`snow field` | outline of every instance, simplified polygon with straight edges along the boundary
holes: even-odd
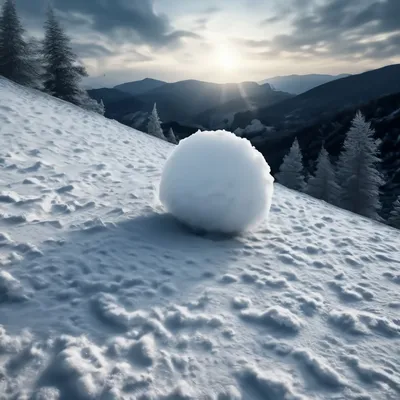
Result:
[[[54,99],[0,80],[0,333],[0,399],[59,400],[75,399],[212,400],[339,400],[397,400],[400,395],[400,309],[399,278],[400,257],[398,232],[276,185],[269,221],[230,240],[212,235],[196,236],[175,221],[157,202],[159,180],[173,146]]]

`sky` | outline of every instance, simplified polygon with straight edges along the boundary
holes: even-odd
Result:
[[[120,83],[149,77],[170,82],[189,79],[219,82],[259,81],[278,75],[320,73],[336,74],[345,73],[356,73],[400,62],[400,0],[50,0],[64,27],[72,39],[72,46],[86,67],[90,75],[86,83],[92,86],[113,86]],[[17,7],[28,33],[41,38],[45,13],[49,0],[16,0]]]

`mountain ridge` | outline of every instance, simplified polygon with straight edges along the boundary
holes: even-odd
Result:
[[[286,92],[297,95],[305,92],[323,84],[332,81],[346,77],[351,74],[340,74],[336,75],[322,74],[293,74],[291,75],[285,75],[272,77],[259,82],[261,85],[267,83],[271,85],[277,90]]]
[[[144,78],[143,80],[127,82],[114,86],[114,89],[124,92],[128,93],[131,95],[136,96],[157,88],[162,86],[166,84],[166,82],[158,80],[151,78]]]
[[[265,85],[261,86],[257,83],[248,81],[240,83],[217,84],[198,80],[191,79],[177,82],[163,84],[133,96],[137,100],[129,99],[120,99],[119,104],[105,103],[106,109],[106,117],[112,113],[111,117],[120,121],[127,121],[124,114],[128,113],[131,114],[139,111],[149,113],[156,102],[159,115],[162,121],[166,123],[175,121],[179,123],[188,124],[198,124],[197,116],[206,111],[238,99],[252,99],[259,106],[265,98],[264,104],[279,101],[283,98],[289,98],[290,95],[273,91],[269,85]],[[230,112],[233,116],[236,112],[248,109],[246,103],[242,103],[238,106],[235,106]],[[120,91],[122,87],[118,86],[114,90]],[[121,112],[118,111],[118,107],[121,107]]]
[[[301,125],[311,124],[320,119],[326,118],[346,108],[353,107],[371,101],[376,98],[400,91],[400,64],[394,64],[380,68],[326,83],[300,95],[268,107],[261,108],[253,112],[241,113],[236,114],[232,128],[233,129],[246,127],[254,118],[258,119],[265,124],[277,127],[279,131],[289,131],[297,128]]]

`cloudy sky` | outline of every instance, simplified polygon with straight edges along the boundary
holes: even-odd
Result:
[[[192,79],[220,82],[228,82],[248,80],[260,80],[277,75],[312,73],[355,73],[393,63],[400,63],[400,0],[50,0],[73,41],[73,46],[87,67],[91,77],[90,82],[96,86],[108,86],[127,81],[151,77],[168,81]],[[34,35],[42,35],[43,15],[49,0],[16,0],[17,6],[28,31]]]

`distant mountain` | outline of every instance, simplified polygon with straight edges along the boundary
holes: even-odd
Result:
[[[137,129],[144,129],[144,122],[156,102],[160,118],[166,124],[174,122],[181,126],[183,135],[190,134],[194,129],[205,128],[229,128],[236,113],[243,111],[257,109],[261,106],[269,105],[293,97],[289,94],[272,90],[268,84],[261,86],[254,82],[248,82],[225,84],[220,84],[191,80],[172,83],[165,83],[149,91],[134,96],[122,91],[121,88],[132,88],[135,84],[137,89],[140,82],[136,82],[120,85],[113,89],[98,89],[89,91],[90,96],[98,100],[102,99],[106,107],[105,116],[119,121]],[[140,83],[149,83],[161,82],[147,79]]]
[[[173,121],[177,121],[183,123],[192,123],[196,121],[198,115],[207,110],[211,110],[238,99],[250,99],[264,97],[264,98],[276,96],[275,92],[268,86],[261,86],[254,82],[248,82],[224,84],[220,84],[205,82],[194,80],[187,80],[174,83],[169,83],[139,96],[137,98],[147,104],[149,109],[156,102],[160,117],[164,122]],[[234,106],[235,110],[246,110],[246,102],[242,102],[243,107]],[[226,110],[230,111],[228,105]]]
[[[312,74],[307,75],[300,75],[278,76],[261,81],[260,85],[266,84],[270,84],[275,90],[281,91],[293,94],[300,94],[308,91],[316,87],[329,82],[349,76],[349,74],[334,75]]]
[[[136,96],[150,91],[160,87],[166,84],[166,82],[149,78],[146,78],[140,81],[135,81],[121,84],[114,87],[114,89]]]
[[[128,94],[119,90],[111,88],[101,88],[99,89],[92,89],[88,90],[88,93],[90,97],[98,101],[103,100],[103,101],[106,106],[110,104],[118,101],[127,99],[131,97],[132,96]]]
[[[236,129],[237,127],[244,128],[254,119],[259,119],[263,124],[276,127],[277,132],[285,133],[300,129],[302,127],[316,123],[322,119],[328,120],[336,113],[346,109],[356,107],[383,96],[400,92],[400,64],[397,64],[336,80],[317,87],[305,93],[271,106],[252,111],[236,114],[231,128]]]
[[[105,105],[106,113],[105,111],[105,116],[120,121],[128,114],[134,113],[140,111],[146,111],[146,105],[142,101],[135,97],[127,95],[128,97]]]
[[[380,167],[385,177],[386,184],[382,187],[383,217],[387,217],[393,202],[400,192],[400,88],[398,93],[376,99],[363,105],[354,107],[335,114],[328,120],[322,120],[315,124],[300,129],[283,136],[274,135],[267,137],[263,143],[256,146],[261,153],[266,157],[272,169],[273,173],[277,172],[284,156],[288,153],[293,141],[297,137],[301,147],[306,170],[313,172],[322,143],[335,161],[341,152],[346,134],[356,113],[360,109],[376,131],[376,138],[381,140],[380,151],[383,162]]]
[[[240,97],[218,106],[206,110],[194,117],[193,121],[207,128],[214,129],[229,129],[234,119],[235,114],[239,112],[250,111],[255,110],[262,106],[272,105],[292,97],[294,96],[284,92],[275,91],[268,85],[263,85],[261,92],[247,97]]]
[[[100,89],[88,91],[90,95],[99,100],[100,95],[106,95],[107,101],[103,99],[106,107],[106,116],[122,122],[130,121],[129,124],[133,123],[132,115],[140,115],[141,120],[143,115],[136,112],[149,113],[156,102],[160,118],[164,123],[177,122],[185,126],[198,126],[215,127],[221,125],[228,118],[229,124],[233,123],[233,117],[237,112],[244,111],[275,103],[291,97],[289,94],[275,91],[268,85],[261,86],[254,82],[249,82],[225,84],[220,84],[191,80],[172,83],[166,83],[144,93],[129,96],[120,89],[125,85],[132,85],[140,82],[137,82],[120,85],[113,89]],[[116,101],[108,101],[114,95]],[[146,80],[141,82],[150,82],[154,83],[154,80]],[[136,123],[134,126],[139,129]]]

